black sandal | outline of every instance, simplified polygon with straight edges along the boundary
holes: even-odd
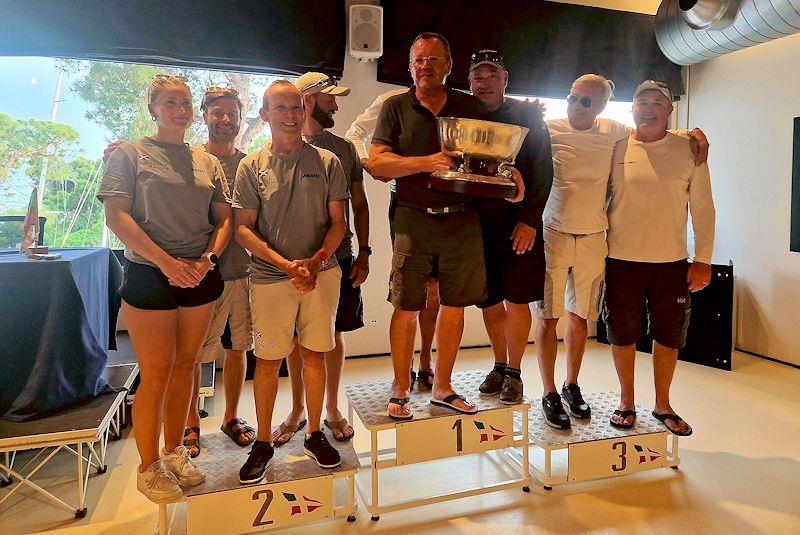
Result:
[[[410,398],[408,397],[399,398],[395,397],[390,397],[389,404],[394,404],[399,406],[405,410],[405,405],[410,403]],[[402,416],[393,415],[387,408],[387,413],[390,418],[397,421],[403,421],[413,419],[413,415],[410,411],[408,415]]]
[[[653,410],[652,415],[662,423],[669,431],[675,435],[680,436],[690,436],[693,432],[692,427],[686,422],[687,431],[683,432],[679,432],[670,428],[671,427],[667,426],[665,421],[668,420],[673,421],[676,427],[680,426],[680,423],[685,421],[681,417],[676,414],[672,414],[666,413],[659,414],[654,411]]]
[[[251,444],[255,441],[255,429],[251,427],[241,418],[234,418],[219,428],[232,439],[234,443],[240,447],[245,447]],[[245,438],[245,442],[241,442],[242,437],[249,432],[253,432],[253,438],[249,439]],[[241,426],[235,430],[233,430],[233,426],[237,424]]]
[[[471,403],[462,395],[453,393],[447,396],[443,399],[439,400],[432,398],[430,400],[431,403],[437,405],[449,408],[459,413],[464,414],[476,414],[478,411],[477,405],[473,410],[467,409],[463,409],[453,404],[456,399],[460,399],[462,401],[466,403]]]
[[[427,381],[434,379],[434,371],[420,370],[417,375],[417,387],[419,391],[423,389],[427,390],[431,390],[433,385]]]
[[[613,422],[613,418],[609,420],[610,425],[618,429],[627,430],[631,429],[635,426],[636,420],[636,410],[618,410],[620,409],[614,411],[612,416],[615,415],[620,417],[623,421],[628,417],[632,415],[633,419],[630,424],[620,423]]]
[[[196,458],[200,453],[199,439],[200,435],[200,429],[199,426],[185,428],[183,436],[184,437],[182,443],[188,450],[191,458]],[[190,439],[186,438],[190,433],[195,433],[198,438],[194,438]]]

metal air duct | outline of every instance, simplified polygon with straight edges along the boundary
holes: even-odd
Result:
[[[691,65],[748,47],[800,32],[800,0],[662,0],[657,13],[655,29],[657,43],[667,58],[678,65]]]

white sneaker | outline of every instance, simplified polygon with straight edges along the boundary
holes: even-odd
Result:
[[[152,502],[159,504],[176,502],[183,499],[183,492],[179,485],[177,478],[170,471],[165,468],[160,460],[150,465],[143,473],[137,469],[137,489]]]
[[[169,453],[162,448],[160,456],[164,466],[168,470],[176,477],[180,485],[185,486],[192,486],[202,483],[205,479],[205,474],[199,470],[197,466],[190,457],[188,449],[181,444],[174,452]]]

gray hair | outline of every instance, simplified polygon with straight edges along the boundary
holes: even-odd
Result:
[[[611,81],[600,75],[596,74],[584,74],[576,79],[573,83],[572,87],[581,83],[592,83],[602,85],[603,89],[603,98],[606,103],[612,98],[615,88],[615,84]]]

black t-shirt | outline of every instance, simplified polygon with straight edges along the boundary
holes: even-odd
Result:
[[[381,109],[372,139],[372,143],[389,146],[394,153],[403,156],[425,156],[441,151],[436,117],[417,100],[414,86],[406,93],[397,95],[386,100]],[[460,203],[469,202],[471,198],[460,194],[436,191],[428,188],[430,173],[420,173],[396,179],[398,205],[432,208],[450,206]],[[447,88],[447,100],[438,117],[479,118],[478,99],[465,93]]]
[[[479,200],[478,207],[482,216],[489,217],[507,214],[509,210],[516,211],[516,221],[520,221],[536,228],[542,224],[542,216],[550,191],[553,179],[553,169],[550,137],[538,105],[507,97],[503,104],[497,109],[480,117],[485,120],[527,127],[529,131],[517,156],[514,166],[520,171],[526,188],[525,197],[519,204],[513,204],[503,199],[483,198]]]

